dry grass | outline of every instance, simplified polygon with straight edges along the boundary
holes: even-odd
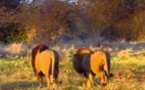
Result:
[[[145,88],[145,65],[144,60],[145,56],[140,55],[138,56],[132,56],[124,57],[112,56],[111,59],[112,66],[111,71],[114,75],[114,77],[110,79],[110,81],[109,85],[105,87],[101,87],[97,78],[97,85],[94,87],[90,88],[85,86],[86,82],[86,79],[81,75],[77,74],[74,70],[72,66],[72,62],[70,61],[66,61],[60,62],[60,71],[58,79],[58,82],[54,85],[48,88],[49,87],[46,87],[46,81],[44,81],[44,83],[45,87],[44,87],[41,89],[36,86],[38,86],[36,78],[33,73],[30,61],[26,60],[22,60],[0,59],[0,90],[144,90]]]
[[[145,56],[145,43],[143,42],[137,42],[139,43],[133,42],[129,42],[131,43],[125,42],[121,42],[107,43],[109,42],[100,43],[104,48],[106,50],[110,52],[111,54],[111,60],[112,66],[111,70],[114,74],[114,76],[110,81],[109,85],[105,87],[101,87],[97,78],[97,85],[94,87],[90,88],[85,86],[86,82],[86,79],[81,75],[77,74],[74,70],[72,66],[71,58],[71,54],[72,50],[73,50],[80,47],[84,43],[79,41],[78,43],[76,42],[74,46],[74,42],[71,43],[67,45],[60,44],[58,47],[58,45],[51,47],[55,49],[59,52],[61,58],[60,67],[60,72],[58,80],[58,82],[54,85],[48,88],[46,87],[46,83],[44,80],[45,87],[41,89],[37,88],[37,80],[33,73],[32,66],[31,68],[30,58],[21,59],[15,58],[11,59],[12,55],[17,55],[19,56],[24,54],[24,58],[26,55],[30,56],[30,53],[33,46],[18,44],[4,45],[0,44],[0,54],[3,55],[10,55],[10,57],[6,57],[9,59],[0,59],[0,90],[143,90],[145,89],[145,60],[144,62]],[[89,44],[84,47],[88,47],[87,46],[90,48],[94,51],[98,49],[98,47]]]
[[[22,50],[21,46],[22,48],[22,43],[16,44],[18,43],[14,43],[9,45],[5,48],[5,50],[13,53],[13,54],[17,54],[21,52]]]
[[[66,59],[70,56],[70,52],[75,49],[84,47],[88,47],[94,51],[99,50],[97,49],[102,49],[108,51],[112,53],[114,53],[118,54],[119,57],[124,57],[134,55],[138,55],[142,54],[142,56],[145,52],[145,42],[126,42],[122,41],[118,42],[111,42],[111,43],[107,41],[103,41],[103,42],[98,39],[87,39],[86,41],[76,40],[72,40],[72,41],[68,43],[64,43],[58,42],[58,43],[54,45],[50,45],[49,47],[56,49],[60,54],[60,55],[62,59],[62,60]],[[23,57],[24,58],[28,56],[30,56],[30,55],[32,48],[36,45],[29,43],[30,44],[26,43],[15,43],[6,45],[2,43],[0,43],[0,57],[14,58],[14,59]]]
[[[122,50],[116,55],[119,57],[127,57],[131,55],[131,52],[134,50],[128,49],[124,50]]]

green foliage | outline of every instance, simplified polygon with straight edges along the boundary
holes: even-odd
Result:
[[[1,34],[2,41],[6,42],[7,43],[12,43],[17,42],[15,43],[22,42],[23,42],[27,40],[27,34],[26,29],[24,25],[11,22],[9,23],[4,27],[2,28],[1,29],[2,36]]]

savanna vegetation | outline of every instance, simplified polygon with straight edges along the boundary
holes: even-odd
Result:
[[[31,62],[28,58],[28,60],[20,59],[13,60],[9,59],[0,59],[0,83],[0,89],[3,90],[47,90],[129,90],[133,89],[144,90],[145,88],[145,67],[144,60],[145,56],[139,55],[140,56],[135,56],[119,57],[114,54],[112,54],[111,63],[112,63],[111,72],[115,73],[114,74],[114,77],[111,78],[108,86],[104,87],[102,87],[100,86],[99,77],[95,77],[97,78],[95,79],[97,83],[95,87],[89,88],[91,87],[86,87],[86,78],[85,78],[81,75],[77,74],[74,70],[72,66],[72,62],[69,60],[64,60],[60,62],[60,71],[58,79],[58,82],[50,87],[46,87],[46,81],[44,78],[44,83],[45,87],[41,88],[43,89],[38,88],[37,78],[35,76],[32,69]]]
[[[88,36],[92,37],[94,33],[97,34],[101,35],[105,39],[113,41],[119,40],[132,41],[141,41],[145,40],[145,22],[145,16],[144,18],[145,10],[145,1],[141,0],[110,0],[112,1],[104,0],[79,0],[73,3],[69,2],[72,0],[44,0],[46,1],[40,0],[35,0],[30,4],[21,1],[26,1],[24,0],[1,0],[0,3],[1,4],[0,11],[0,19],[1,17],[0,26],[0,37],[2,42],[23,42],[29,40],[33,41],[33,43],[45,43],[47,44],[51,42],[57,42],[57,40],[61,40],[65,38],[65,41],[73,40],[73,39],[77,38],[82,40],[83,39],[87,38]],[[4,38],[9,36],[9,33],[4,31],[6,31],[8,30],[12,33],[9,38]],[[15,32],[19,33],[17,38],[18,40],[14,40],[16,36]],[[18,37],[21,35],[21,31],[24,31],[28,33],[23,33],[22,37]],[[13,29],[14,30],[9,30],[9,28]]]
[[[75,0],[78,2],[70,2],[73,0],[33,0],[33,2],[29,3],[24,0],[0,0],[0,90],[40,90],[37,86],[37,80],[33,72],[31,64],[31,51],[33,47],[39,44],[45,44],[54,49],[58,51],[60,56],[60,72],[57,84],[49,88],[51,90],[96,90],[94,89],[105,90],[144,90],[145,88],[145,41],[145,1],[143,0]],[[86,79],[82,76],[76,73],[72,67],[71,57],[72,50],[82,47],[89,47],[94,51],[100,49],[107,51],[111,54],[111,62],[112,64],[111,71],[115,76],[111,78],[109,86],[102,87],[98,84],[100,83],[97,76],[96,80],[97,84],[94,88],[89,88],[85,86]],[[46,86],[42,90],[48,89]],[[44,81],[45,86],[47,81]]]

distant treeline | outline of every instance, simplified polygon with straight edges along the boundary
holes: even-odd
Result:
[[[61,36],[72,39],[77,38],[75,37],[82,38],[91,35],[95,33],[99,33],[101,36],[105,37],[106,40],[116,41],[117,40],[136,41],[140,41],[145,40],[145,0],[80,0],[76,3],[69,3],[69,0],[64,1],[58,0],[47,0],[40,4],[33,3],[36,1],[38,2],[38,0],[34,0],[31,4],[23,3],[10,4],[12,3],[12,1],[18,1],[20,0],[6,0],[7,2],[9,4],[6,4],[5,0],[0,0],[0,41],[9,43],[14,42],[36,41],[44,43],[52,40],[57,41]]]

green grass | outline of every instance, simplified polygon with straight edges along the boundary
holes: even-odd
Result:
[[[124,58],[120,58],[114,55],[111,58],[111,71],[114,75],[115,76],[111,78],[110,81],[109,85],[105,87],[101,87],[98,83],[95,87],[89,88],[85,86],[86,82],[86,79],[81,75],[77,74],[74,70],[72,66],[72,62],[70,61],[61,61],[60,64],[60,71],[57,84],[50,87],[49,90],[145,90],[145,56],[129,56]],[[38,86],[36,77],[35,76],[32,69],[31,65],[31,61],[27,60],[18,60],[4,59],[0,59],[0,90],[11,90],[9,89],[16,90],[40,90],[37,86]],[[42,90],[46,90],[49,88],[45,87],[41,89]],[[44,81],[44,85],[46,86],[46,81]]]

